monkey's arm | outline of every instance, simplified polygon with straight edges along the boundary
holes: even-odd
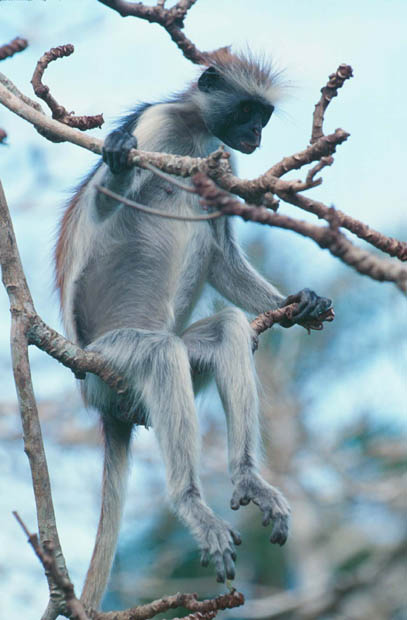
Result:
[[[266,310],[283,306],[294,301],[298,302],[299,306],[293,318],[292,322],[282,323],[282,327],[288,327],[309,317],[316,318],[328,310],[332,305],[332,301],[324,297],[320,297],[314,292],[306,288],[302,290],[294,296],[285,297],[270,283],[266,280],[252,267],[243,254],[235,239],[229,219],[217,233],[218,245],[215,249],[210,267],[209,282],[213,287],[234,304],[251,313],[258,314]]]

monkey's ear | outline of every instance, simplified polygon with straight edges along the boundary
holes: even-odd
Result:
[[[213,66],[211,66],[203,72],[198,81],[198,89],[204,92],[209,92],[213,90],[217,90],[220,88],[223,81],[223,78]]]

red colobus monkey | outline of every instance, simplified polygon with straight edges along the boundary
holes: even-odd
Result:
[[[283,304],[285,297],[250,266],[236,242],[231,219],[224,218],[208,221],[178,221],[145,214],[112,200],[94,189],[97,184],[167,213],[189,216],[201,213],[198,197],[168,184],[149,171],[126,167],[130,148],[205,157],[222,143],[244,153],[251,153],[260,145],[262,130],[271,117],[278,92],[275,76],[266,64],[223,50],[213,53],[210,65],[187,91],[165,102],[141,105],[106,139],[102,159],[78,189],[63,218],[56,250],[56,272],[67,336],[88,350],[97,351],[126,379],[132,393],[124,408],[117,396],[99,377],[88,373],[82,387],[84,401],[100,412],[105,438],[105,451],[101,515],[94,551],[82,595],[83,604],[97,609],[104,593],[116,546],[123,502],[131,432],[135,425],[153,425],[165,463],[171,504],[199,543],[203,565],[213,560],[218,581],[235,578],[235,546],[241,542],[238,534],[205,503],[198,474],[199,440],[193,393],[208,374],[215,379],[226,415],[231,479],[234,486],[231,509],[253,502],[262,510],[264,526],[272,523],[271,543],[285,544],[288,531],[289,505],[281,493],[261,478],[256,467],[258,436],[258,401],[252,353],[252,329],[243,311],[256,314]],[[233,305],[192,325],[189,320],[206,281]],[[321,315],[330,307],[332,301],[304,288],[296,321]]]

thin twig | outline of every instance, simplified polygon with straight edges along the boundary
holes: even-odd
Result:
[[[168,219],[183,221],[205,221],[215,219],[223,216],[222,211],[215,211],[207,215],[197,216],[185,216],[167,213],[138,203],[132,200],[126,198],[99,185],[95,185],[96,190],[115,200],[125,205],[136,209],[147,214],[157,216]]]
[[[244,598],[243,594],[233,589],[232,591],[214,598],[199,601],[196,594],[191,594],[179,593],[159,599],[150,603],[122,611],[108,612],[100,612],[92,610],[88,611],[91,620],[148,620],[160,613],[181,607],[196,613],[206,614],[215,613],[215,615],[210,616],[200,615],[196,615],[195,618],[215,617],[216,613],[219,611],[238,607],[244,604]]]
[[[173,185],[189,193],[196,194],[196,190],[191,186],[184,184],[177,180],[172,176],[163,172],[156,167],[147,163],[143,166],[147,169],[151,171],[156,175],[165,180],[169,182]]]

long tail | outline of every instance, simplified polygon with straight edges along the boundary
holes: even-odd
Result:
[[[129,445],[131,434],[131,426],[117,421],[104,422],[105,450],[103,475],[101,512],[94,549],[81,596],[81,600],[86,607],[98,609],[100,605],[109,577],[117,543],[126,487],[127,477]]]

